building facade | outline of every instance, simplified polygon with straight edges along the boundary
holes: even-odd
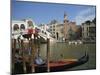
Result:
[[[52,35],[52,36],[58,40],[59,39],[63,38],[63,30],[62,32],[63,28],[63,24],[57,23],[53,23],[55,24],[51,24],[47,25],[49,26],[49,31]]]
[[[78,29],[78,25],[77,27],[76,22],[72,22],[68,20],[67,16],[64,12],[64,24],[63,22],[64,26],[63,30],[65,42],[67,40],[70,40],[72,38],[74,40],[76,36],[76,33]]]
[[[56,20],[52,20],[49,24],[45,25],[46,24],[41,24],[39,27],[50,32],[54,38],[56,38],[58,40],[68,40],[72,37],[74,36],[70,36],[71,32],[76,33],[78,29],[78,25],[77,27],[76,22],[70,22],[68,19],[66,14],[64,12],[64,19],[62,23],[61,23]]]
[[[92,22],[88,23],[83,23],[82,26],[82,38],[84,39],[95,40],[96,36],[96,25]]]

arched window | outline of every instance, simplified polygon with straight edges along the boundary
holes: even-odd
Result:
[[[19,28],[18,24],[14,24],[13,31],[14,29],[14,31],[19,29]]]
[[[45,35],[47,35],[47,33],[45,31]]]
[[[41,32],[44,33],[44,31]]]
[[[25,29],[25,25],[23,24],[20,25],[20,30],[23,29],[24,30]]]

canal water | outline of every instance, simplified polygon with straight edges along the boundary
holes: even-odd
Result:
[[[69,69],[68,70],[68,71],[73,70],[80,70],[91,69],[95,69],[96,67],[96,45],[94,44],[85,44],[77,45],[71,44],[73,45],[69,45],[66,43],[50,43],[50,60],[55,61],[61,60],[64,59],[75,59],[73,58],[77,59],[81,57],[85,54],[85,51],[88,52],[89,56],[89,61],[86,63],[82,65]],[[41,44],[40,49],[40,54],[43,60],[44,59],[45,61],[46,57],[46,53],[47,49],[46,50],[47,45],[45,44]]]

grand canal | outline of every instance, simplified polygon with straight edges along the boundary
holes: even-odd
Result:
[[[86,63],[82,65],[69,69],[67,70],[78,70],[91,69],[95,69],[96,67],[96,45],[94,44],[85,44],[77,45],[71,44],[73,45],[69,45],[66,43],[51,43],[50,46],[50,60],[57,61],[58,60],[76,58],[76,59],[82,57],[85,53],[85,51],[88,52],[89,56],[89,61]],[[46,46],[48,45],[44,44],[41,44],[40,49],[40,54],[43,59],[46,59]]]

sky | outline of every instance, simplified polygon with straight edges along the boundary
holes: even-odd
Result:
[[[64,16],[64,11],[67,15],[67,19],[70,21],[76,22],[77,25],[82,25],[80,24],[86,21],[86,20],[90,20],[94,19],[94,18],[96,15],[96,8],[95,6],[83,5],[78,5],[66,4],[50,3],[45,3],[41,2],[43,3],[33,2],[18,1],[14,1],[14,0],[12,2],[11,10],[12,20],[18,20],[27,19],[31,18],[37,25],[42,24],[46,24],[50,23],[51,20],[55,19],[59,22],[63,22]]]

